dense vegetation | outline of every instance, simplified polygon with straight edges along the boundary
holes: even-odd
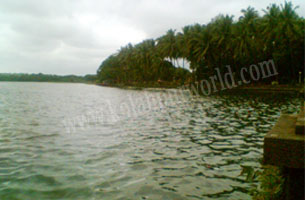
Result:
[[[69,75],[63,76],[55,75],[51,75],[39,73],[40,74],[27,74],[17,73],[13,74],[7,73],[0,73],[0,81],[17,81],[36,82],[78,82],[82,83],[87,82],[95,82],[96,78],[96,75],[89,75],[81,76]]]
[[[297,82],[300,71],[304,72],[304,18],[300,17],[295,11],[298,8],[293,6],[291,2],[286,2],[280,6],[273,4],[266,8],[263,16],[259,16],[258,11],[251,7],[242,10],[242,16],[236,21],[233,20],[233,16],[225,15],[219,15],[213,19],[207,24],[197,24],[185,26],[180,33],[174,30],[170,30],[164,35],[156,39],[149,39],[135,45],[129,44],[102,62],[97,72],[99,82],[111,84],[134,85],[141,84],[146,85],[149,83],[159,83],[164,81],[173,82],[177,84],[183,84],[187,81],[199,81],[215,74],[215,68],[219,68],[223,72],[227,71],[225,66],[230,65],[232,70],[236,72],[238,79],[238,73],[242,67],[248,67],[253,64],[273,59],[278,72],[278,76],[263,80],[266,84],[276,80],[282,83],[293,83]],[[177,67],[178,63],[177,60],[187,61],[190,65],[190,71],[186,70],[183,65]]]

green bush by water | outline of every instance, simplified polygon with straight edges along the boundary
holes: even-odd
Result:
[[[280,168],[273,166],[268,165],[264,166],[260,169],[255,169],[252,167],[246,166],[242,166],[243,168],[241,175],[246,175],[246,181],[251,182],[253,183],[252,187],[250,191],[251,195],[253,198],[253,200],[281,200],[283,195],[283,191],[284,179],[282,175],[282,172]],[[259,184],[254,184],[257,183]]]

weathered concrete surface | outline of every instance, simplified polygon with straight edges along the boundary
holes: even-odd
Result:
[[[304,168],[304,142],[305,142],[304,138],[304,134],[296,134],[296,124],[298,116],[296,115],[282,115],[276,124],[269,133],[265,136],[264,143],[264,163],[267,164],[290,168]]]
[[[304,159],[305,155],[304,124],[304,106],[301,112],[297,115],[282,115],[276,124],[269,133],[265,136],[264,141],[264,164],[268,164],[283,167],[285,180],[284,187],[284,198],[287,200],[305,200],[304,191],[304,166],[305,162]]]

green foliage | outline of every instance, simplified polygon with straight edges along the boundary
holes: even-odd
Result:
[[[253,198],[253,200],[280,200],[282,197],[284,180],[281,174],[281,170],[277,167],[268,165],[267,166],[263,166],[262,169],[257,169],[256,171],[253,167],[247,166],[242,166],[242,170],[241,175],[246,175],[246,181],[254,183],[254,182],[258,181],[258,186],[257,184],[253,184],[250,192]]]
[[[155,40],[151,39],[147,40],[135,45],[129,44],[103,61],[97,72],[98,79],[101,83],[105,81],[123,85],[144,84],[147,82],[168,81],[180,84],[191,81],[198,81],[215,74],[215,68],[224,69],[229,64],[238,77],[241,68],[248,67],[253,64],[273,59],[279,75],[262,81],[269,84],[273,81],[278,81],[280,84],[285,83],[294,83],[298,81],[298,75],[299,71],[304,71],[304,38],[305,32],[304,26],[305,20],[294,11],[298,8],[293,6],[291,2],[286,2],[282,5],[272,4],[265,9],[263,16],[259,16],[258,11],[251,7],[242,10],[242,16],[236,21],[233,20],[233,16],[225,15],[219,15],[207,24],[197,24],[185,26],[180,33],[171,29],[164,35]],[[183,66],[178,66],[178,59],[189,62],[192,73]]]
[[[63,76],[55,75],[41,74],[43,73],[35,74],[27,74],[17,73],[13,74],[7,73],[0,73],[0,81],[13,81],[32,82],[82,82],[80,83],[89,82],[95,82],[97,77],[96,75],[89,75],[81,76],[69,75]]]

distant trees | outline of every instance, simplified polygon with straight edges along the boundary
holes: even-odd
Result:
[[[32,82],[78,82],[82,83],[87,82],[95,82],[97,78],[97,76],[95,75],[89,75],[81,76],[69,75],[63,76],[55,75],[41,74],[43,73],[35,74],[31,74],[15,73],[9,74],[11,73],[0,73],[0,81],[13,81]]]
[[[279,73],[278,76],[263,81],[268,83],[275,79],[282,83],[293,83],[297,81],[299,71],[304,72],[304,50],[305,20],[297,15],[296,9],[291,2],[286,2],[281,5],[272,4],[264,10],[264,15],[260,16],[255,8],[249,7],[241,11],[243,15],[236,21],[233,20],[233,16],[225,15],[219,15],[213,19],[210,23],[202,25],[198,24],[190,25],[184,27],[181,32],[176,33],[176,31],[171,29],[164,35],[155,40],[151,39],[147,40],[135,45],[128,44],[127,46],[121,48],[118,53],[112,55],[105,60],[100,66],[97,72],[98,79],[101,83],[105,80],[127,85],[136,82],[155,82],[159,80],[170,81],[175,81],[179,84],[183,84],[192,77],[192,81],[198,81],[215,73],[215,68],[225,69],[225,66],[230,65],[232,70],[238,75],[241,68],[246,67],[259,62],[273,59]],[[192,74],[182,66],[178,66],[178,59],[189,62]]]

